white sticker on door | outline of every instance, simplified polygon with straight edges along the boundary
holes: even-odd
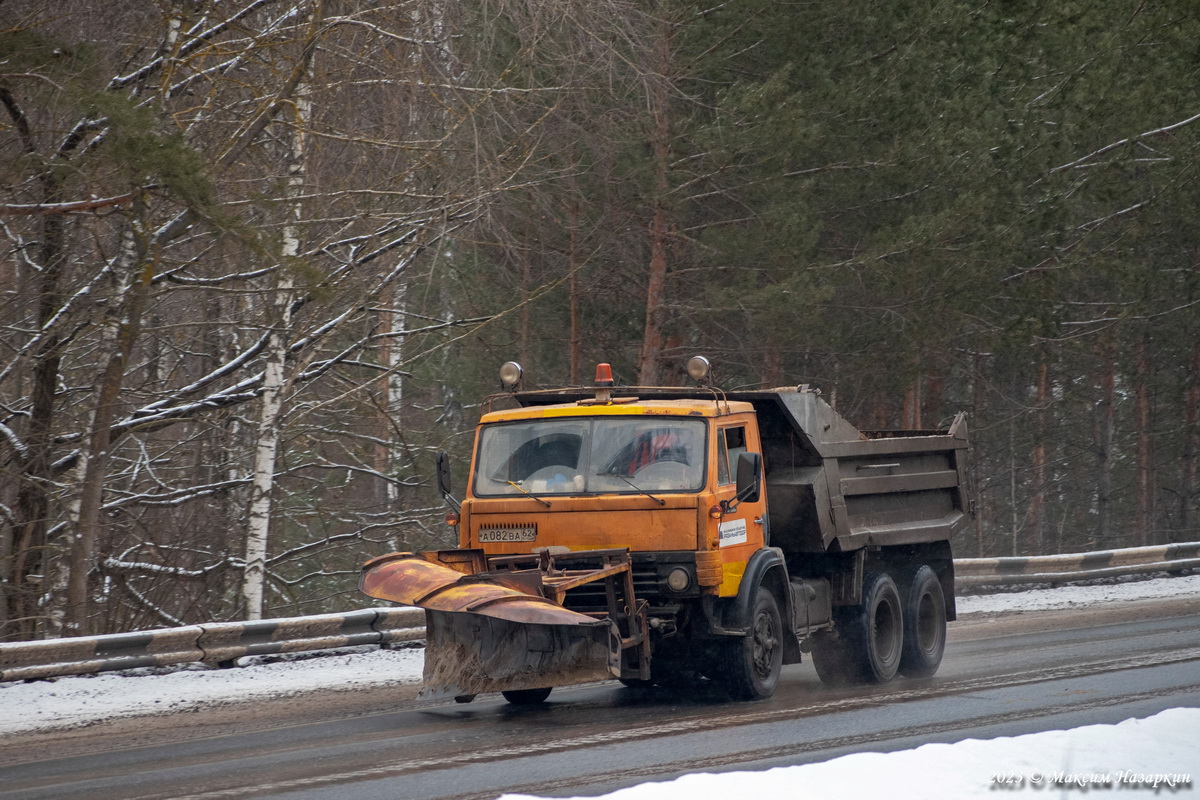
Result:
[[[737,519],[719,524],[719,532],[720,546],[723,547],[747,542],[747,524],[745,519]]]

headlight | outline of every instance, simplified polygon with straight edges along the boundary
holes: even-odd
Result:
[[[687,570],[681,567],[677,567],[670,572],[667,577],[667,585],[672,591],[681,592],[687,589],[691,584],[691,575]]]

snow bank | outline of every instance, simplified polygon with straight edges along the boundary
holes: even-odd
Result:
[[[1200,574],[1145,580],[1132,580],[1116,583],[1036,589],[985,595],[957,596],[958,613],[988,613],[1010,611],[1056,610],[1101,605],[1112,602],[1192,596],[1200,598]]]
[[[891,800],[929,800],[995,797],[1004,794],[1069,796],[1093,792],[1117,793],[1121,796],[1192,795],[1200,772],[1200,708],[1169,709],[1146,719],[1130,719],[1115,725],[1098,725],[988,740],[967,740],[953,744],[927,744],[912,750],[887,753],[856,753],[820,763],[755,772],[695,773],[667,782],[641,784],[588,800],[725,800],[738,797],[783,798],[825,797],[884,798]],[[505,794],[498,800],[536,800],[532,796]]]
[[[137,716],[183,711],[197,707],[292,695],[321,690],[354,690],[400,683],[420,683],[423,663],[423,649],[382,650],[372,647],[351,649],[335,655],[296,658],[260,657],[243,659],[244,666],[232,669],[216,669],[195,665],[158,675],[156,668],[40,681],[0,683],[0,736],[24,731],[73,726],[124,716]]]

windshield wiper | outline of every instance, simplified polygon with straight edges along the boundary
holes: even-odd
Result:
[[[665,500],[662,499],[651,494],[644,489],[638,486],[624,476],[613,471],[612,475],[617,477],[640,493],[657,502],[660,506],[665,504]]]
[[[545,505],[547,508],[551,508],[551,503],[543,498],[536,495],[526,490],[517,483],[512,481],[507,481],[505,482],[517,489],[525,495],[534,499]]]

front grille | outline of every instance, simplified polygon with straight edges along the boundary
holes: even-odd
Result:
[[[694,572],[694,556],[690,553],[682,553],[668,559],[665,554],[655,554],[652,561],[635,553],[633,557],[632,573],[635,597],[648,603],[651,611],[677,603],[680,598],[692,593],[675,594],[667,589],[666,578],[670,570],[678,566],[690,565]],[[581,612],[607,612],[608,606],[605,582],[601,580],[572,589],[567,593],[564,604],[567,608]],[[584,564],[573,561],[572,568],[583,568]],[[618,588],[618,600],[621,595]]]

